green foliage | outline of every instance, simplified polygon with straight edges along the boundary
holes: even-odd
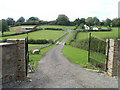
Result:
[[[79,18],[77,18],[77,20],[76,18],[74,22],[76,26],[79,26],[80,24],[81,23]]]
[[[114,18],[112,21],[112,26],[115,27],[120,27],[120,18]]]
[[[96,17],[89,17],[85,20],[87,25],[90,26],[99,25],[100,24],[100,20]]]
[[[5,31],[9,31],[9,26],[8,28],[7,21],[3,19],[1,20],[0,21],[0,26],[2,33],[7,32]]]
[[[93,65],[89,64],[80,65],[84,68],[85,68],[89,69],[102,71],[101,69],[97,68]]]
[[[39,25],[39,21],[33,20],[29,20],[26,22],[22,23],[22,25]]]
[[[21,22],[21,23],[25,22],[25,18],[24,17],[20,17],[17,21],[17,22]]]
[[[69,26],[70,24],[69,18],[65,15],[61,14],[61,16],[60,14],[56,20],[56,24],[59,25],[64,25]]]
[[[107,18],[105,22],[105,26],[109,26],[110,27],[112,22],[111,19]]]
[[[99,25],[100,23],[99,19],[97,17],[93,17],[93,24],[95,25]]]
[[[39,40],[29,39],[28,42],[30,44],[45,44],[49,43],[49,41],[44,39],[45,40],[41,40],[37,39]]]
[[[92,17],[88,17],[86,20],[86,24],[89,26],[93,26],[93,18]]]
[[[85,29],[84,26],[84,25],[85,24],[81,23],[76,30]]]
[[[76,18],[78,19],[75,19],[74,23],[77,27],[78,26],[81,24],[85,24],[85,18],[80,18],[82,19]]]
[[[6,19],[8,26],[15,26],[15,20],[12,18],[8,18]]]
[[[16,24],[14,25],[18,26],[22,25],[25,21],[25,18],[24,17],[20,17],[16,22]]]
[[[39,18],[37,17],[31,17],[26,21],[39,21]]]
[[[88,50],[89,40],[87,39],[85,40],[77,41],[75,40],[70,43],[70,45],[74,47],[79,48],[86,50]]]

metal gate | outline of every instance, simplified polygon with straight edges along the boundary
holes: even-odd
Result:
[[[28,68],[29,58],[28,45],[28,35],[25,39],[25,53],[26,65],[26,77],[28,73]]]
[[[89,47],[88,58],[88,62],[95,66],[96,67],[101,69],[102,70],[107,71],[107,67],[108,57],[109,45],[108,47],[109,43],[108,45],[109,41],[109,39],[106,43],[106,40],[101,38],[99,38],[95,36],[90,33],[89,36]]]

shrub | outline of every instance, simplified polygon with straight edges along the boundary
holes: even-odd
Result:
[[[50,42],[48,40],[42,39],[44,40],[39,40],[29,39],[28,42],[30,44],[48,44]]]

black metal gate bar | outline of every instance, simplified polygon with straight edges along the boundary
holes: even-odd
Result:
[[[88,62],[90,62],[90,47],[91,43],[90,45],[91,41],[91,33],[89,33],[89,43],[88,54]]]
[[[25,57],[26,61],[25,59],[26,65],[26,77],[28,73],[28,65],[29,59],[28,46],[28,35],[25,39]]]

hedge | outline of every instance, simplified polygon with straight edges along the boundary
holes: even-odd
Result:
[[[54,30],[63,31],[63,29],[59,28],[43,28],[46,30]]]

